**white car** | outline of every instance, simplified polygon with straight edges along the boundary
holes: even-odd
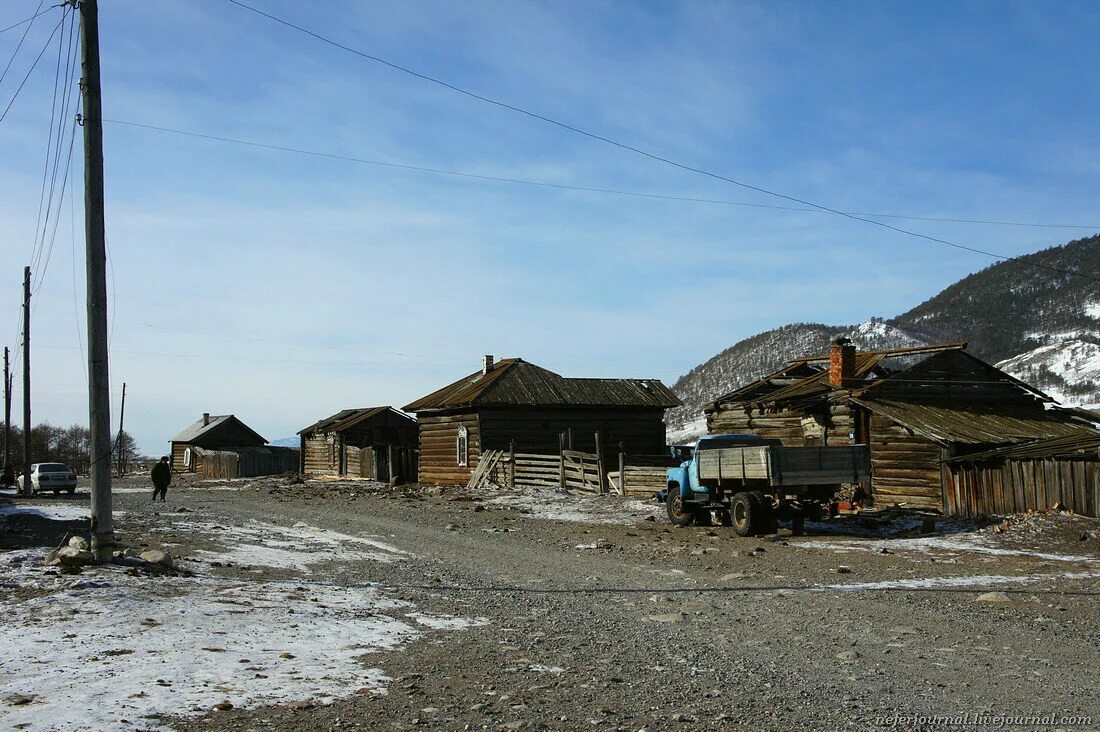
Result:
[[[77,475],[65,465],[60,463],[40,463],[31,465],[31,487],[34,494],[52,490],[55,496],[63,490],[70,495],[75,493],[77,485]],[[18,478],[21,489],[24,484],[24,476]]]

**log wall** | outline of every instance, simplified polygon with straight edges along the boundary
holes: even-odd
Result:
[[[419,419],[420,433],[419,478],[421,483],[429,485],[465,485],[476,467],[481,450],[481,432],[477,414],[473,412],[445,415],[421,415]],[[460,425],[467,428],[468,461],[466,466],[460,466],[457,459],[456,444]]]
[[[628,451],[640,453],[657,453],[665,448],[665,428],[662,409],[650,408],[597,408],[483,407],[479,413],[484,450],[508,450],[513,440],[517,451],[550,454],[559,452],[559,435],[572,429],[573,439],[572,449],[591,452],[596,450],[595,435],[599,431],[603,445],[608,446],[624,443]]]
[[[338,474],[337,464],[335,458],[335,445],[329,441],[327,433],[319,433],[307,436],[303,440],[303,466],[305,475],[334,475]]]
[[[875,506],[888,506],[896,503],[915,508],[940,511],[944,510],[941,470],[941,447],[936,443],[880,415],[872,415],[870,420],[871,436],[871,498]]]

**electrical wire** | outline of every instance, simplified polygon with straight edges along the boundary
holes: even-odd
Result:
[[[16,90],[11,100],[0,115],[0,123],[4,120],[14,104],[37,65],[48,48],[52,43],[54,37],[64,22],[64,15],[62,20],[55,26],[45,44]]]
[[[37,13],[35,16],[24,22],[28,23],[23,33],[3,71],[0,74],[0,83],[2,83],[24,43],[33,25],[33,20],[41,13]],[[44,0],[39,0],[39,4],[36,10],[40,10]],[[7,30],[18,26],[10,26]]]
[[[545,123],[679,169],[724,182],[759,193],[817,209],[821,211],[886,229],[908,236],[984,256],[1099,282],[1100,278],[1072,270],[1064,270],[954,242],[896,226],[864,216],[846,212],[801,198],[775,191],[672,159],[620,141],[509,103],[477,93],[377,56],[356,49],[237,0],[227,0],[229,3],[309,36],[324,43],[422,80],[438,85],[465,96]]]
[[[0,29],[0,34],[7,32],[25,24],[32,23],[38,17],[46,13],[55,8],[63,6],[60,3],[59,4],[53,5],[46,9],[38,11],[32,16],[7,27]],[[40,1],[38,8],[41,8],[42,2]]]
[[[109,119],[103,118],[102,122],[127,126],[207,140],[290,153],[395,169],[473,179],[563,190],[673,201],[757,208],[823,214],[828,213],[819,209],[717,199],[670,195],[619,189],[579,186],[526,179],[480,174],[439,168],[410,165],[351,156],[214,135],[141,123],[127,120]],[[1100,231],[1100,225],[1077,225],[1054,223],[1038,223],[980,219],[965,219],[878,213],[849,213],[860,216],[915,220],[948,223],[993,225],[1023,227],[1080,229]]]

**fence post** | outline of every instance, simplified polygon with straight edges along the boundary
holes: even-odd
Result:
[[[568,427],[566,433],[567,436],[566,445],[569,450],[574,450],[573,427]]]
[[[515,488],[516,466],[516,461],[515,440],[511,440],[509,447],[509,467],[508,482],[510,490]]]
[[[603,447],[600,432],[596,431],[594,435],[595,439],[597,467],[597,491],[600,495],[605,493],[605,476],[603,452]]]
[[[626,488],[625,455],[625,446],[623,442],[619,442],[619,486],[621,495],[626,496],[627,493]]]
[[[564,491],[566,487],[565,464],[565,458],[564,454],[566,441],[565,433],[559,433],[559,476],[560,490]]]

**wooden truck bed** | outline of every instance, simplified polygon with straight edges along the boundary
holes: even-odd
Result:
[[[870,467],[868,451],[866,445],[821,447],[813,446],[801,447],[759,446],[722,448],[702,451],[698,454],[699,476],[701,480],[765,480],[772,486],[823,485],[862,482],[868,480]]]

